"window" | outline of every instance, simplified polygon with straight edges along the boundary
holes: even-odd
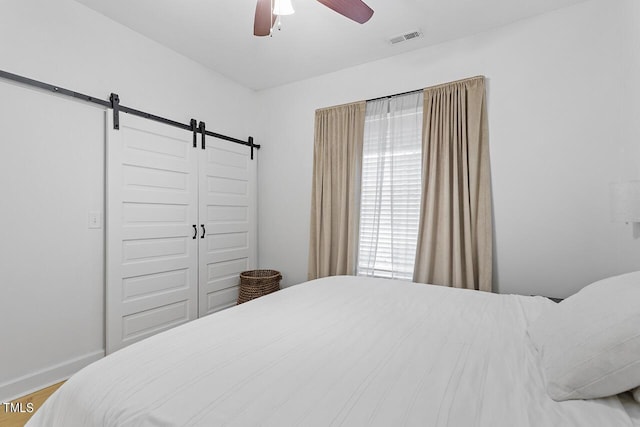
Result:
[[[423,99],[423,91],[415,93],[367,102],[365,125],[361,189],[360,223],[357,274],[361,275],[412,280],[413,275],[420,211],[421,185],[421,162]]]

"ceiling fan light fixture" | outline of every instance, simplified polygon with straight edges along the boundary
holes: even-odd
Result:
[[[290,0],[256,0],[256,9],[254,21],[254,36],[263,36],[272,35],[275,26],[280,30],[280,18],[284,15],[290,15],[295,13]],[[371,18],[374,12],[363,0],[317,0],[317,1],[347,18],[358,23],[363,24]]]
[[[287,15],[291,15],[295,13],[290,0],[275,0],[273,10],[273,14],[279,16]]]

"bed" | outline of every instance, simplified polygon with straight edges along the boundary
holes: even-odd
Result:
[[[119,351],[83,369],[67,381],[34,415],[27,426],[366,426],[597,426],[640,426],[640,405],[628,396],[556,402],[547,395],[539,357],[527,333],[529,325],[556,304],[546,298],[494,294],[382,279],[338,276],[303,283],[164,332]]]

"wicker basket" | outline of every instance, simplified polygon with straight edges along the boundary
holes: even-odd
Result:
[[[249,271],[245,271],[240,274],[240,289],[237,304],[241,304],[248,301],[276,291],[280,290],[280,281],[282,277],[281,273],[275,270],[251,270]]]

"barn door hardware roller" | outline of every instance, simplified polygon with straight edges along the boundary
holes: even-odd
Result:
[[[119,103],[119,98],[118,94],[112,93],[111,93],[110,97],[111,107],[113,111],[113,126],[115,130],[119,130],[120,129],[119,120],[119,112],[120,108]]]
[[[199,128],[202,136],[201,137],[201,146],[202,150],[206,150],[205,136],[207,132],[206,131],[206,126],[205,122],[201,121],[199,123]]]
[[[197,148],[197,132],[198,134],[197,120],[195,119],[191,119],[190,124],[193,135],[193,148]]]

